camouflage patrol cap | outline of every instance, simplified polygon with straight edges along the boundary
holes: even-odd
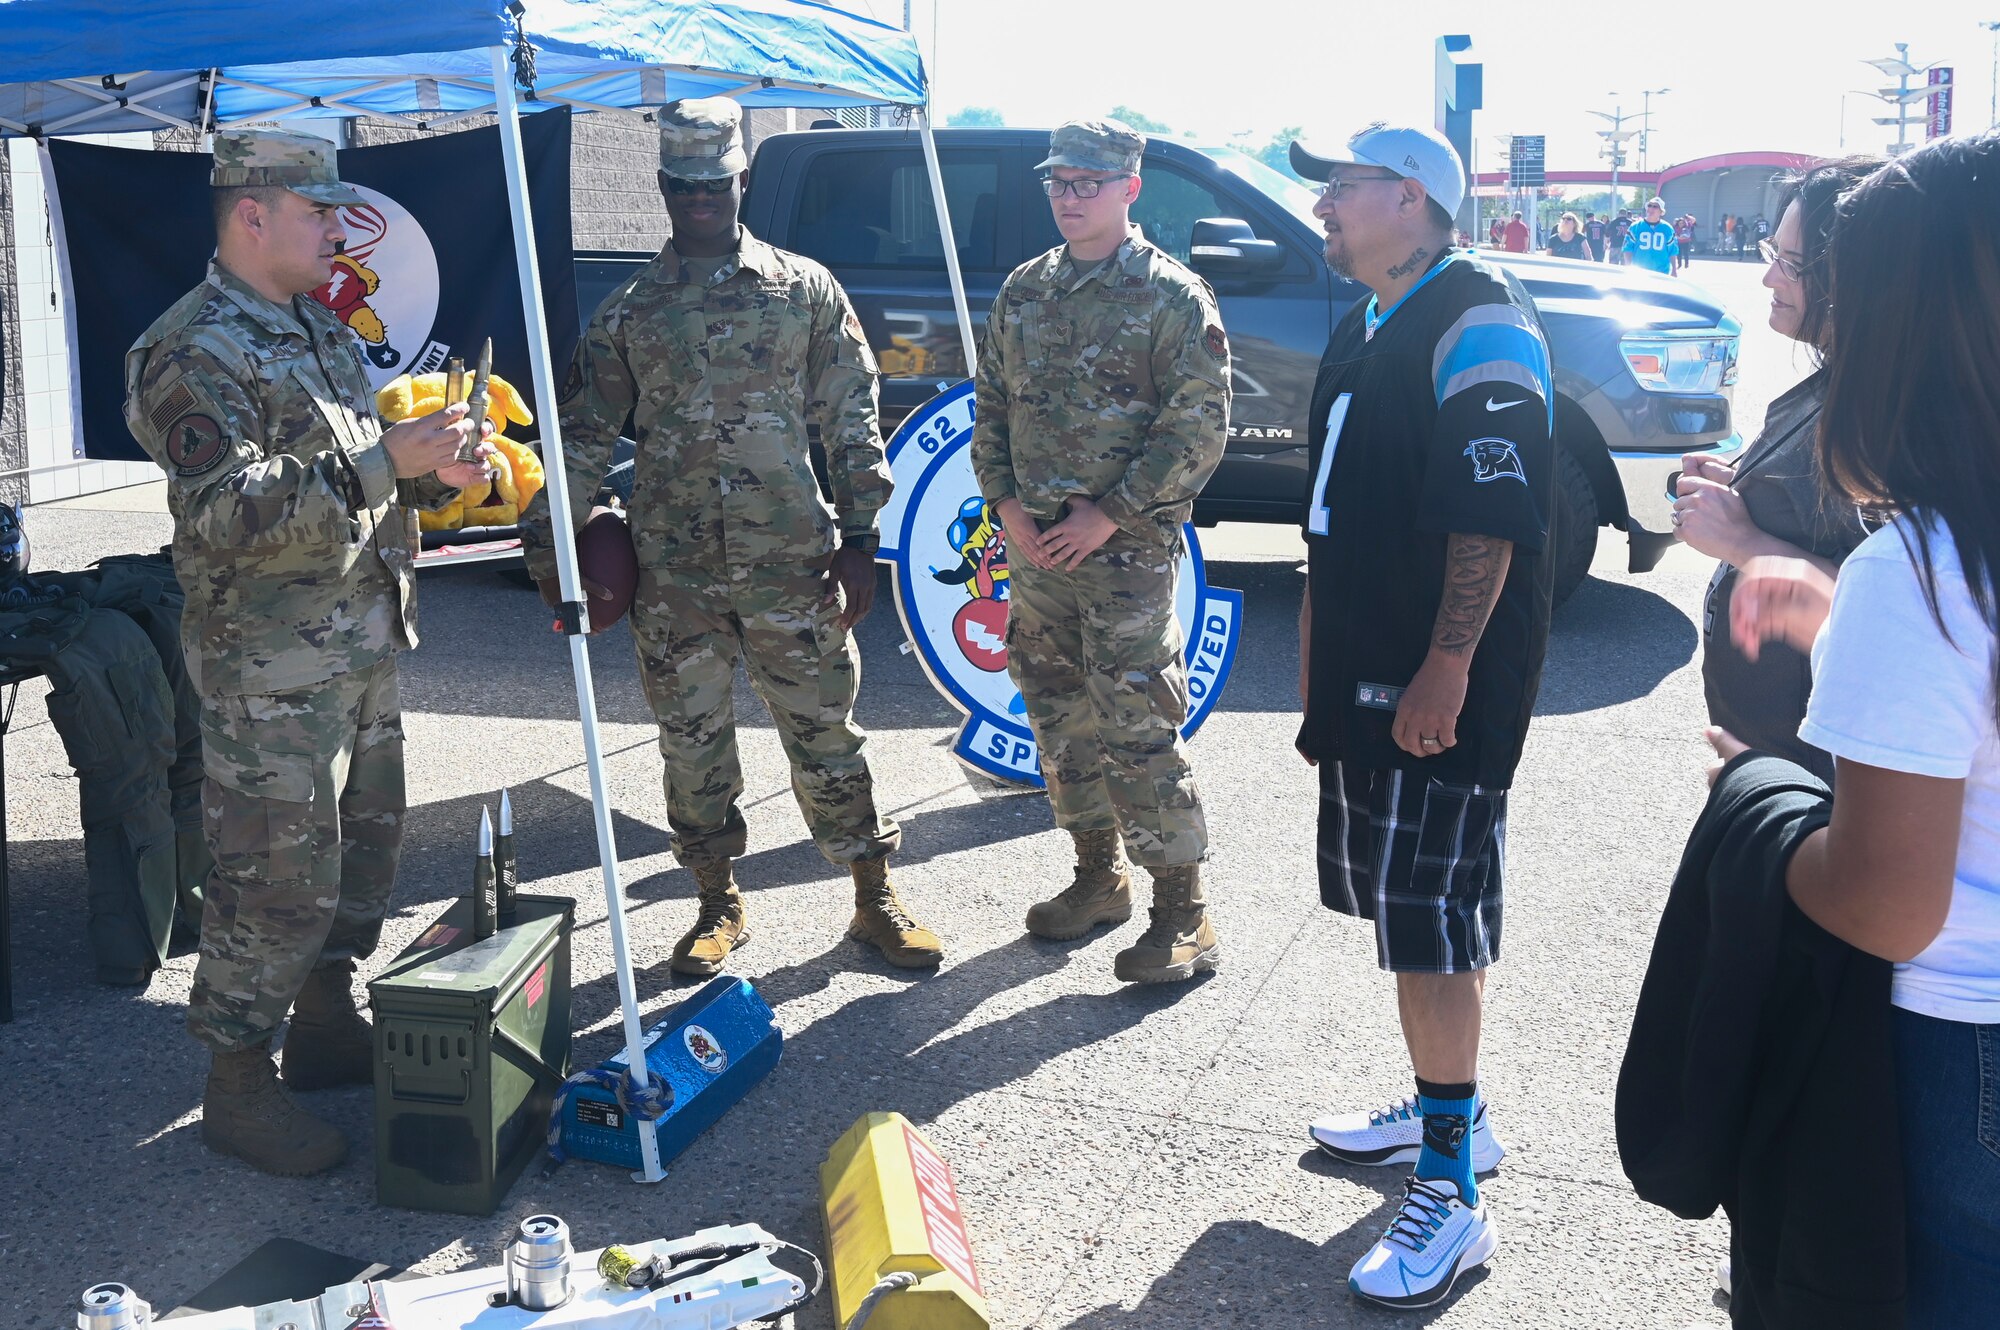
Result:
[[[741,112],[737,103],[726,97],[681,100],[667,105],[660,113],[661,139],[661,169],[671,176],[691,180],[714,180],[731,178],[749,166],[740,131]]]
[[[1144,149],[1144,137],[1115,119],[1070,121],[1051,132],[1050,155],[1035,168],[1041,170],[1058,166],[1099,171],[1111,171],[1137,174]]]
[[[354,205],[365,203],[363,196],[339,179],[333,145],[322,138],[266,129],[219,130],[214,137],[211,185],[217,187],[278,187],[320,203]]]

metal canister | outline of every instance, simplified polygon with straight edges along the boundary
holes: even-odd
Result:
[[[515,1238],[508,1248],[506,1265],[509,1300],[519,1306],[532,1311],[547,1311],[562,1305],[571,1295],[570,1274],[572,1251],[569,1231],[565,1222],[556,1216],[544,1214],[526,1217],[521,1221]]]
[[[147,1330],[152,1324],[151,1310],[148,1304],[123,1283],[107,1282],[88,1287],[82,1294],[76,1323],[79,1330]]]

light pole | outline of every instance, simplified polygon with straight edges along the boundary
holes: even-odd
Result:
[[[1613,113],[1590,110],[1589,114],[1610,122],[1612,129],[1597,131],[1606,142],[1602,155],[1608,156],[1612,164],[1611,179],[1611,210],[1614,215],[1620,210],[1621,202],[1619,194],[1619,172],[1624,162],[1625,142],[1641,131],[1625,129],[1625,122],[1640,117],[1623,113],[1621,104],[1615,104]],[[1620,95],[1614,92],[1606,94],[1615,98]]]
[[[1898,55],[1893,58],[1873,59],[1862,62],[1899,81],[1896,87],[1881,89],[1869,94],[1895,108],[1895,116],[1876,118],[1876,123],[1896,126],[1898,140],[1889,147],[1891,155],[1900,155],[1909,150],[1908,129],[1914,118],[1911,109],[1915,103],[1926,101],[1950,83],[1911,85],[1911,78],[1934,69],[1936,64],[1917,66],[1908,62],[1908,43],[1898,43],[1894,45]]]
[[[1648,154],[1650,130],[1650,97],[1654,95],[1665,95],[1672,92],[1670,86],[1655,90],[1642,91],[1641,131],[1639,137],[1639,153],[1641,172],[1648,170]]]

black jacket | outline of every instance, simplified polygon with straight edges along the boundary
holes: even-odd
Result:
[[[1888,962],[1860,952],[1812,923],[1789,900],[1783,877],[1793,851],[1831,815],[1826,786],[1792,763],[1753,751],[1725,767],[1691,836],[1665,905],[1619,1078],[1615,1123],[1622,1164],[1640,1197],[1688,1218],[1706,1218],[1720,1204],[1732,1218],[1733,1325],[1836,1330],[1902,1326],[1904,1279],[1903,1185],[1897,1132]]]

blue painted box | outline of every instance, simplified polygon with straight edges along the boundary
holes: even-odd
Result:
[[[663,1164],[679,1155],[770,1072],[780,1060],[783,1037],[772,1011],[747,981],[724,974],[709,981],[644,1034],[648,1074],[666,1082],[674,1090],[672,1108],[652,1124]],[[561,1131],[563,1149],[571,1156],[638,1170],[641,1164],[639,1131],[644,1125],[622,1109],[611,1091],[587,1084],[576,1087],[564,1104]],[[622,1072],[628,1057],[623,1051],[600,1066]]]

